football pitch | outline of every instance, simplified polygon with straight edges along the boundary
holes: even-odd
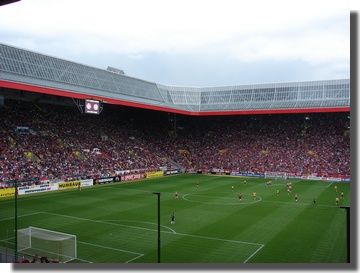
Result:
[[[17,228],[21,229],[29,226],[77,235],[77,259],[72,263],[158,263],[158,238],[160,238],[160,263],[347,263],[347,227],[346,210],[339,206],[350,206],[350,183],[314,181],[294,179],[272,179],[207,175],[187,175],[183,174],[153,179],[145,179],[127,183],[121,182],[82,188],[82,190],[70,189],[47,193],[35,194],[17,197]],[[9,246],[14,240],[15,198],[4,198],[0,203],[0,241],[2,247]],[[286,183],[292,182],[292,191],[288,195]],[[158,207],[160,203],[160,233],[158,227]],[[175,223],[171,224],[171,213],[175,213]],[[335,197],[340,197],[339,204],[335,204]],[[271,186],[265,185],[268,180],[272,181]],[[241,191],[242,201],[237,197]],[[156,192],[161,193],[159,201]],[[173,195],[178,191],[178,199]],[[294,201],[297,193],[299,201]],[[345,193],[341,199],[341,191]],[[313,203],[314,196],[317,202]]]

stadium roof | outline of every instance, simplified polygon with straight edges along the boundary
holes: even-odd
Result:
[[[191,87],[169,86],[136,78],[102,69],[89,66],[41,54],[0,43],[0,87],[15,89],[81,99],[92,98],[108,103],[165,111],[190,115],[219,115],[273,113],[329,112],[350,112],[350,79],[344,79],[279,83],[208,87]]]
[[[21,0],[0,0],[0,6],[1,6],[13,3],[20,1]]]

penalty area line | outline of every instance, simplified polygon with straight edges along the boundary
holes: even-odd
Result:
[[[141,257],[145,255],[146,254],[140,253],[139,253],[127,250],[121,249],[105,246],[84,242],[77,242],[79,243],[95,247],[102,248],[113,251],[123,252],[137,256],[129,260],[124,263],[128,263]]]
[[[247,258],[243,263],[247,263],[247,261],[251,259],[254,255],[262,249],[265,245],[261,245],[258,249]]]

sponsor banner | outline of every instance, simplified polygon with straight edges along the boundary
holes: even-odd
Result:
[[[29,194],[37,193],[49,191],[56,190],[58,189],[58,185],[55,183],[45,183],[47,184],[36,185],[20,187],[18,189],[18,195],[22,195]]]
[[[4,189],[0,189],[0,198],[15,196],[15,188],[2,188]]]
[[[164,175],[164,171],[157,171],[153,172],[148,172],[146,175],[147,178],[151,178],[160,177]]]
[[[100,184],[104,184],[108,183],[119,182],[121,180],[120,177],[121,176],[113,176],[115,177],[110,177],[98,178],[94,179],[94,180],[93,184],[95,185]]]
[[[302,176],[296,176],[290,175],[292,176],[287,176],[288,179],[302,179]]]
[[[314,180],[329,181],[333,181],[340,182],[344,180],[342,178],[334,177],[322,177],[306,176],[302,176],[301,179],[306,180]]]
[[[310,180],[322,180],[322,177],[310,176],[307,178]]]
[[[93,186],[93,179],[84,179],[86,180],[81,180],[81,187],[88,186]]]
[[[253,177],[258,177],[263,178],[266,176],[263,174],[259,174],[243,173],[235,172],[231,172],[230,175],[236,176],[240,176]]]
[[[278,177],[286,177],[287,175],[287,173],[285,172],[270,172],[266,171],[265,173],[266,177],[275,177],[273,178]]]
[[[192,168],[188,168],[186,171],[186,173],[191,174],[196,174],[194,173],[203,174],[209,173],[209,170],[206,168],[200,168],[196,169]]]
[[[62,189],[75,188],[79,186],[80,185],[81,187],[81,181],[70,181],[72,182],[68,182],[58,183],[58,189]]]
[[[164,175],[181,174],[180,173],[182,172],[180,170],[176,169],[172,170],[168,170],[164,171]]]
[[[127,175],[121,176],[121,181],[127,181],[136,180],[140,179],[145,178],[145,174],[131,174]]]
[[[217,168],[213,168],[212,170],[211,168],[211,173],[224,173],[225,172],[224,169]]]
[[[341,178],[337,178],[329,177],[325,179],[328,181],[338,181],[339,182],[343,180]]]
[[[297,177],[301,177],[302,175],[302,173],[300,172],[288,172],[287,174],[286,172],[286,176],[289,178],[292,177],[296,178]]]

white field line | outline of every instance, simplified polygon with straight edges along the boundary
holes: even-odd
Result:
[[[87,245],[94,246],[100,248],[108,249],[109,250],[123,252],[133,254],[137,256],[133,258],[125,262],[125,263],[129,263],[129,262],[137,259],[145,255],[146,254],[140,253],[139,253],[122,249],[109,247],[96,244],[89,243],[83,242],[77,242],[79,243]]]
[[[19,218],[22,217],[26,217],[42,213],[44,212],[33,212],[35,213],[31,213],[22,215],[18,216],[20,215],[16,216]],[[3,218],[5,219],[0,219],[0,221],[5,221],[10,220],[15,218],[15,216],[11,216],[13,217]]]
[[[249,242],[233,240],[224,239],[213,237],[211,237],[196,235],[181,233],[172,232],[166,231],[160,231],[163,233],[174,234],[174,235],[191,237],[196,238],[198,238],[210,240],[215,240],[225,242],[233,243],[251,245],[258,246],[260,247],[243,262],[245,263],[261,249],[261,248],[266,245],[262,244]],[[94,220],[83,218],[72,216],[57,214],[55,213],[43,212],[41,213],[55,215],[60,217],[64,217],[71,218],[84,221],[88,221],[93,222],[105,224],[118,226],[122,226],[130,228],[145,230],[149,231],[158,232],[158,230],[156,229],[152,229],[133,226],[125,225],[124,224],[110,223],[106,221],[98,220]],[[136,253],[136,254],[140,255],[139,256],[126,262],[127,263],[138,258],[139,258],[145,254]],[[135,252],[130,252],[129,250],[129,253],[133,253],[135,254]],[[118,250],[120,251],[124,251],[125,253],[125,250]]]
[[[94,262],[82,259],[76,258],[76,260],[78,260],[84,263],[92,263]]]
[[[56,213],[42,212],[46,214],[57,215],[57,216],[71,218],[79,220],[95,222],[100,223],[113,225],[120,226],[124,226],[130,228],[146,230],[151,231],[158,232],[158,228],[154,229],[139,227],[126,225],[122,224],[112,223],[107,222],[112,220],[105,220],[107,221],[99,220],[94,220],[83,218],[72,216],[57,214]],[[172,230],[172,232],[164,231],[160,231],[163,233],[170,233],[182,236],[186,236],[199,238],[217,240],[227,242],[256,245],[263,245],[261,244],[234,240],[220,239],[222,238],[211,237],[196,235],[180,233],[176,233],[176,232]],[[120,221],[118,220],[113,220],[116,221]]]
[[[187,234],[181,233],[176,233],[176,235],[183,236],[198,238],[210,240],[216,240],[224,242],[236,243],[241,244],[254,245],[263,246],[263,244],[249,242],[233,240],[223,239],[214,237],[210,237],[198,235]]]
[[[42,212],[42,213],[47,214],[54,215],[56,216],[70,218],[78,220],[87,221],[98,223],[106,224],[108,225],[121,226],[130,228],[143,230],[150,231],[158,232],[158,229],[154,229],[141,227],[127,225],[118,223],[113,223],[108,221],[113,221],[111,220],[95,220],[78,217],[65,215],[47,212]],[[171,230],[170,232],[166,231],[162,231],[160,232],[167,233],[176,233],[173,229],[169,228]],[[123,220],[112,220],[114,221],[121,221]],[[164,227],[168,228],[169,227],[163,226]],[[145,223],[144,221],[143,223]]]
[[[247,263],[247,261],[253,257],[256,253],[262,249],[265,245],[261,245],[257,250],[246,259],[243,263]]]

